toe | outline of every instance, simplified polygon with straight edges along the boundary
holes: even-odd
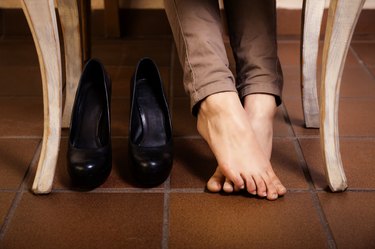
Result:
[[[247,177],[246,180],[246,186],[248,193],[253,194],[251,195],[256,195],[257,193],[256,189],[257,191],[256,185],[252,177],[250,176],[251,177]]]
[[[278,195],[280,195],[281,196],[286,194],[287,190],[282,184],[279,180],[278,182],[277,182],[274,184],[277,190]]]
[[[222,167],[223,169],[223,175],[225,175],[228,180],[233,184],[233,188],[236,189],[240,190],[245,188],[245,183],[243,179],[239,173],[233,171],[231,168],[227,167]]]
[[[254,176],[253,178],[256,185],[257,195],[261,197],[266,197],[267,195],[267,190],[266,185],[262,177],[258,176]]]
[[[227,193],[232,193],[234,190],[233,184],[227,179],[226,179],[223,186],[223,190]]]
[[[270,200],[276,200],[278,197],[278,193],[276,187],[269,177],[266,176],[263,178],[266,185],[267,191],[267,199]]]
[[[207,189],[212,192],[217,192],[221,191],[223,182],[224,182],[224,177],[221,173],[219,169],[217,168],[215,172],[211,177],[207,183]]]

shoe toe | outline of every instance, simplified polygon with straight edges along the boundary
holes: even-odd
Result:
[[[141,153],[142,154],[133,153],[133,171],[135,175],[139,182],[145,185],[158,185],[165,181],[169,175],[172,167],[173,158],[172,153],[168,152],[157,152],[153,152]]]
[[[95,157],[91,155],[89,156],[81,155],[77,155],[77,153],[70,153],[74,155],[71,156],[69,165],[68,166],[68,172],[71,178],[73,183],[76,187],[83,188],[94,188],[102,184],[108,177],[111,170],[111,159],[107,156],[97,156]]]

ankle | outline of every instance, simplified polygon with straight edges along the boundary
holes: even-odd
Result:
[[[276,103],[273,95],[263,94],[253,94],[245,97],[244,102],[244,108],[250,120],[253,120],[258,121],[262,123],[270,123],[272,124],[275,114],[276,116],[277,108]]]
[[[200,109],[198,115],[201,114],[207,116],[209,116],[229,113],[241,107],[241,104],[239,99],[237,93],[233,92],[221,92],[209,96],[206,98],[201,102]]]

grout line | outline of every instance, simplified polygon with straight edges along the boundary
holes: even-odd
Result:
[[[310,191],[315,191],[315,187],[308,167],[305,159],[304,156],[300,142],[297,138],[296,140],[293,141],[294,146],[300,166],[303,172],[305,179],[309,186]]]
[[[170,193],[171,177],[171,173],[164,184],[164,188],[163,211],[163,219],[162,232],[161,249],[169,249],[169,224],[170,202]],[[173,83],[174,75],[174,70],[175,50],[174,43],[172,39],[170,55],[170,59],[169,78],[168,96],[169,114],[172,122],[173,118],[174,96],[173,91],[174,93],[174,81]],[[171,139],[174,139],[173,134]],[[173,132],[173,126],[172,129]]]
[[[362,67],[363,67],[367,74],[373,79],[375,78],[375,76],[371,71],[368,66],[361,58],[359,55],[352,46],[350,46],[350,50],[353,54],[354,56]]]
[[[327,219],[324,213],[324,211],[320,203],[319,198],[316,192],[312,192],[311,195],[313,203],[317,211],[319,218],[320,222],[323,227],[324,232],[325,232],[329,248],[332,249],[337,249],[337,246],[335,241]]]
[[[329,226],[328,220],[325,216],[323,209],[321,205],[318,197],[318,193],[315,188],[310,172],[303,154],[302,148],[299,139],[295,139],[297,140],[294,140],[295,149],[297,153],[297,156],[299,160],[299,163],[302,168],[305,178],[308,183],[313,203],[313,207],[314,206],[316,210],[321,224],[325,233],[328,245],[330,249],[335,249],[337,248],[336,244],[334,240],[333,234]]]
[[[175,193],[194,193],[198,194],[207,193],[203,187],[201,188],[176,188],[168,190],[164,190],[159,188],[157,189],[148,189],[144,190],[139,188],[103,188],[90,191],[83,193],[88,194],[109,194],[113,193],[114,194],[118,193],[129,194],[153,194],[170,193],[168,194]],[[354,192],[352,193],[363,192],[370,193],[375,192],[375,188],[349,188],[344,191],[347,192]],[[80,193],[82,192],[71,189],[53,189],[50,193],[62,193],[69,194]],[[304,192],[302,193],[312,192],[312,190],[304,188],[288,188],[288,192],[293,193],[297,193]],[[17,192],[17,190],[7,189],[0,189],[0,193],[6,193]],[[313,192],[318,193],[327,193],[327,191],[321,188],[313,190]]]
[[[288,127],[288,133],[289,133],[291,137],[296,137],[296,135],[292,125],[292,122],[291,121],[285,105],[283,104],[280,106],[283,114],[284,120]]]
[[[163,220],[162,235],[161,248],[164,249],[168,249],[169,245],[169,225],[170,199],[170,180],[171,176],[169,176],[165,183],[164,193],[163,210]]]
[[[41,139],[44,137],[40,136],[0,136],[0,139]]]
[[[3,223],[0,228],[0,241],[3,239],[10,224],[12,219],[14,216],[17,208],[23,196],[25,187],[27,184],[30,178],[30,173],[32,169],[38,162],[41,149],[42,145],[42,141],[41,140],[34,154],[34,156],[27,170],[26,171],[22,181],[13,200],[11,205],[5,218]]]

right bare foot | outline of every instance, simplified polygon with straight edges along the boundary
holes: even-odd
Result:
[[[206,98],[201,104],[198,116],[197,128],[199,133],[207,142],[215,156],[218,164],[217,170],[207,183],[207,187],[209,191],[216,192],[223,190],[227,192],[246,188],[249,193],[256,194],[261,197],[266,197],[270,200],[274,200],[283,193],[278,193],[282,184],[275,174],[269,161],[257,141],[246,113],[239,100],[237,93],[233,92],[224,92],[212,95]]]

